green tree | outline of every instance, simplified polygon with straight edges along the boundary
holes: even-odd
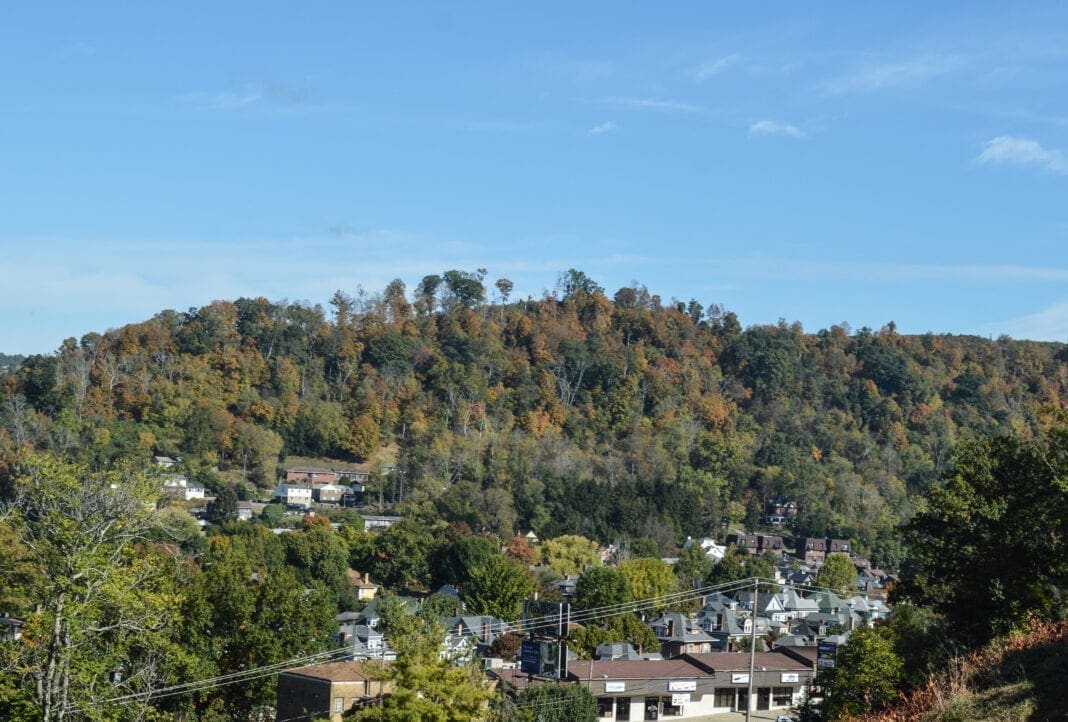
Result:
[[[858,593],[855,585],[856,571],[853,563],[848,554],[842,553],[833,553],[828,555],[816,578],[815,585],[828,588],[840,595],[852,595]]]
[[[485,564],[491,558],[499,554],[499,545],[484,536],[472,535],[468,533],[451,542],[441,546],[433,556],[432,577],[432,584],[436,587],[446,584],[453,584],[460,588],[467,585],[474,569]]]
[[[368,720],[426,722],[463,722],[483,720],[489,716],[488,702],[492,696],[491,687],[476,663],[459,663],[443,652],[446,630],[443,624],[435,620],[403,614],[394,623],[390,638],[398,655],[397,660],[387,666],[372,662],[367,666],[370,674],[392,685],[393,692],[386,696],[381,707],[371,708],[355,713],[354,720]]]
[[[224,485],[218,491],[214,500],[211,504],[211,512],[208,520],[213,524],[218,525],[222,525],[237,519],[237,508],[238,500],[237,495],[233,487],[229,485]]]
[[[17,533],[21,550],[33,571],[4,581],[22,586],[13,595],[25,601],[25,627],[21,643],[6,651],[14,657],[5,661],[31,692],[40,718],[46,722],[74,716],[81,710],[104,716],[114,712],[107,700],[126,694],[148,692],[161,681],[157,674],[147,674],[140,664],[149,656],[165,655],[168,647],[164,633],[179,611],[172,564],[168,564],[164,550],[150,541],[158,532],[158,519],[151,510],[156,485],[139,474],[123,471],[95,475],[81,467],[42,456],[23,460],[15,501],[0,523]],[[10,680],[10,671],[0,675]]]
[[[713,585],[723,584],[746,578],[748,575],[745,563],[746,554],[733,545],[728,548],[723,557],[713,568],[708,578],[708,584]]]
[[[201,659],[209,660],[214,668],[205,677],[236,672],[322,651],[329,646],[330,635],[337,630],[334,620],[336,608],[332,594],[320,584],[304,585],[284,562],[277,537],[256,524],[249,534],[210,537],[201,572],[189,583],[181,623],[181,636],[188,648]],[[195,696],[195,707],[198,717],[210,709],[221,708],[234,719],[251,719],[275,702],[275,677],[265,676]]]
[[[668,607],[668,603],[660,599],[676,590],[677,580],[671,566],[659,558],[640,558],[619,563],[619,570],[628,580],[634,599],[639,600],[660,600],[653,603],[648,608],[655,612]]]
[[[274,482],[276,468],[283,445],[283,440],[276,432],[255,424],[236,421],[231,430],[234,453],[242,465],[246,478],[261,486]]]
[[[601,564],[600,553],[600,547],[597,543],[579,535],[564,535],[545,541],[541,549],[542,561],[560,574],[565,575],[581,573],[590,568]]]
[[[519,694],[516,707],[519,720],[526,722],[595,722],[598,715],[597,701],[587,688],[575,684],[549,683],[528,686]]]
[[[674,571],[681,589],[692,589],[695,583],[703,584],[710,574],[714,566],[715,562],[699,544],[695,542],[683,550],[674,567]]]
[[[285,508],[283,504],[271,502],[265,505],[262,510],[260,516],[262,520],[268,527],[275,528],[280,525],[285,513]]]
[[[569,649],[583,659],[588,659],[592,657],[597,646],[608,643],[628,643],[641,652],[659,652],[660,644],[653,631],[635,613],[618,613],[599,622],[592,622],[572,630],[568,635],[567,642]]]
[[[351,607],[355,600],[347,575],[349,550],[340,535],[335,533],[326,517],[314,517],[305,522],[303,530],[281,536],[287,561],[302,583],[309,586],[316,582],[323,584],[333,593],[335,602],[339,608]]]
[[[978,645],[1021,624],[1030,614],[1057,618],[1064,612],[1061,599],[1068,584],[1068,427],[1062,418],[1043,443],[1009,437],[999,437],[960,445],[953,469],[943,486],[932,488],[927,497],[927,508],[903,527],[909,550],[902,583],[895,590],[895,597],[930,606],[948,620],[950,633],[958,639]]]
[[[618,567],[596,566],[583,573],[577,582],[574,600],[575,606],[581,609],[591,609],[619,605],[633,600],[633,594],[629,579]]]
[[[851,634],[848,643],[838,648],[834,668],[821,673],[820,678],[826,690],[826,695],[822,708],[827,720],[843,719],[872,710],[878,710],[896,699],[898,687],[902,678],[903,660],[895,653],[892,635],[886,628],[859,628]]]
[[[774,565],[769,559],[762,555],[748,555],[744,561],[746,576],[751,577],[758,577],[764,579],[774,579],[775,575]]]
[[[374,553],[369,561],[374,580],[395,590],[400,590],[410,586],[421,586],[428,582],[430,573],[428,560],[434,544],[428,528],[406,519],[377,534],[374,540]]]
[[[468,581],[461,590],[472,613],[492,616],[506,620],[519,618],[522,602],[534,592],[535,584],[533,575],[525,565],[499,554],[498,553],[471,571]]]
[[[660,554],[659,549],[659,545],[656,540],[648,537],[642,537],[633,540],[628,544],[631,559],[650,558],[659,558]]]

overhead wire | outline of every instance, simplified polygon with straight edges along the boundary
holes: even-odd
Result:
[[[291,668],[343,659],[351,655],[351,648],[340,647],[331,650],[295,657],[278,662],[153,690],[114,697],[102,701],[109,704],[122,704],[173,697],[256,680],[275,675]],[[770,579],[750,577],[725,583],[577,611],[564,617],[565,621],[580,624],[630,613],[649,610],[684,603],[717,593],[745,590],[756,581],[768,585],[793,587],[811,593],[834,592],[828,588],[795,584],[783,584]],[[525,633],[560,628],[561,614],[543,615],[543,621],[525,625],[523,619],[488,624],[488,629],[495,632],[518,631]],[[472,635],[449,632],[447,639],[456,639]]]

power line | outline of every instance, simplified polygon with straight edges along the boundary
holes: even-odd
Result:
[[[167,698],[255,680],[276,675],[288,668],[345,658],[352,652],[347,646],[331,650],[292,658],[267,665],[170,686],[156,690],[130,694],[103,700],[104,704],[128,704],[133,702]],[[750,584],[784,586],[774,580],[763,578],[751,577],[745,579],[679,592],[577,611],[569,618],[577,623],[589,622],[635,612],[683,603],[715,593],[721,593],[746,589]],[[525,632],[556,628],[559,622],[559,615],[545,615],[545,621],[524,627],[522,619],[488,625],[495,633],[518,629]],[[809,585],[786,585],[812,593],[835,592],[827,588]],[[469,635],[449,633],[445,639],[459,639]],[[756,616],[755,599],[752,614]]]

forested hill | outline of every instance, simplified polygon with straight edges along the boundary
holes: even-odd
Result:
[[[14,368],[26,357],[21,355],[12,355],[0,353],[0,370]]]
[[[735,314],[694,302],[667,304],[638,286],[607,295],[581,271],[564,273],[555,296],[513,303],[506,278],[489,285],[483,273],[450,272],[425,278],[411,294],[399,280],[378,294],[334,295],[329,308],[257,298],[222,301],[186,312],[163,311],[147,321],[66,341],[55,355],[30,357],[1,377],[3,454],[23,445],[44,448],[103,467],[125,456],[143,463],[154,454],[182,455],[188,467],[244,468],[252,481],[269,486],[286,455],[398,464],[393,474],[378,476],[375,496],[402,513],[461,522],[507,536],[519,528],[534,528],[543,538],[573,531],[606,542],[652,536],[667,554],[685,535],[705,535],[719,528],[722,517],[757,528],[764,498],[788,496],[801,507],[795,532],[853,538],[875,561],[893,568],[901,552],[891,528],[912,512],[911,500],[938,480],[958,439],[1001,429],[1026,437],[1041,433],[1048,410],[1064,408],[1068,393],[1068,349],[1062,344],[944,335],[902,336],[890,324],[877,331],[836,326],[813,334],[793,323],[741,329]]]

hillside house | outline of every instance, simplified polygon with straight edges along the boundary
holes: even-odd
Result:
[[[312,494],[312,490],[310,487],[290,484],[279,484],[275,489],[274,494],[275,500],[289,507],[310,508],[313,499]]]
[[[376,701],[390,689],[379,680],[375,680],[366,672],[362,663],[355,661],[344,661],[287,670],[279,674],[277,685],[277,718],[295,721],[327,718],[332,722],[341,722],[345,713]]]
[[[312,487],[312,496],[314,501],[323,504],[340,504],[345,493],[349,491],[348,487],[328,483],[326,484],[317,484]]]

